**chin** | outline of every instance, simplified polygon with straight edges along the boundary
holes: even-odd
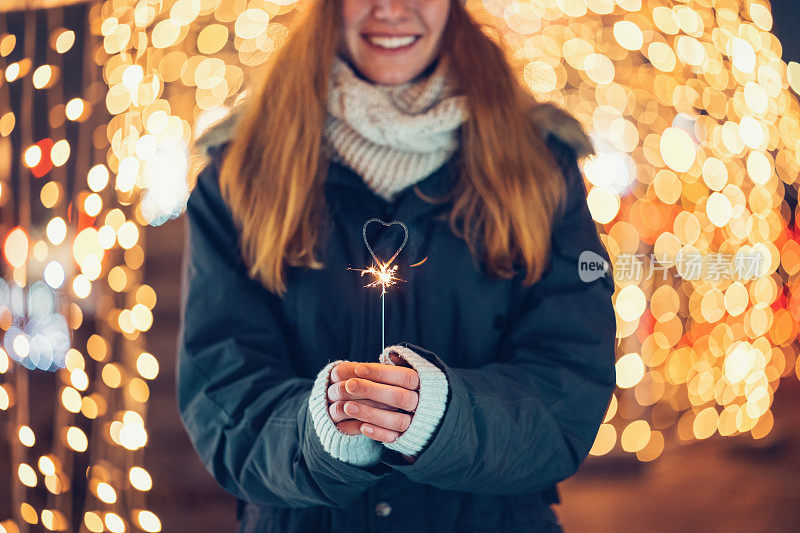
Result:
[[[389,85],[399,85],[413,79],[413,72],[403,73],[382,71],[378,73],[371,73],[367,76],[375,83]]]
[[[389,85],[398,85],[412,80],[420,75],[425,69],[424,64],[416,65],[416,61],[412,67],[408,62],[396,65],[388,64],[377,64],[377,62],[371,62],[363,66],[357,66],[358,70],[363,73],[363,75],[374,83]]]

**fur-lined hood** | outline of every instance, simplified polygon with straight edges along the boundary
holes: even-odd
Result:
[[[592,142],[577,119],[567,111],[550,102],[537,103],[532,107],[531,114],[532,119],[542,131],[545,137],[550,133],[566,144],[571,147],[579,161],[585,157],[596,153]],[[223,144],[233,136],[240,117],[245,106],[245,101],[235,106],[227,115],[210,126],[196,140],[193,144],[193,153],[203,159],[202,166],[209,161],[211,150],[215,147]]]

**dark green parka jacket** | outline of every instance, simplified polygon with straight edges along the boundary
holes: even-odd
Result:
[[[614,285],[611,273],[587,283],[579,277],[578,256],[588,249],[609,260],[586,204],[586,189],[569,136],[549,133],[546,142],[567,183],[568,197],[554,227],[549,267],[538,283],[523,287],[521,274],[511,279],[493,279],[443,220],[450,204],[425,202],[411,186],[390,203],[375,195],[351,169],[331,162],[325,188],[331,223],[324,230],[323,270],[288,269],[288,294],[279,298],[247,275],[238,247],[238,234],[218,186],[218,170],[227,143],[209,147],[210,164],[205,167],[189,197],[177,382],[180,415],[198,455],[222,487],[239,498],[240,531],[276,532],[375,531],[559,531],[558,519],[549,504],[559,503],[555,484],[573,474],[587,455],[606,411],[615,383],[615,316],[612,304]],[[434,435],[412,465],[387,447],[376,465],[360,467],[339,461],[326,452],[314,430],[307,403],[314,378],[323,366],[335,359],[376,362],[381,349],[379,289],[368,289],[356,268],[366,268],[372,261],[362,239],[362,224],[371,217],[402,221],[409,227],[408,243],[396,260],[403,283],[392,287],[386,298],[386,344],[405,344],[443,370],[449,383],[446,410]],[[442,196],[454,180],[457,155],[417,185],[426,196]],[[369,236],[377,257],[389,258],[402,240],[401,231],[372,224]],[[427,257],[421,267],[409,267]]]

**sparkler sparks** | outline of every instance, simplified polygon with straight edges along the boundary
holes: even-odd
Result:
[[[365,275],[370,275],[374,276],[374,280],[363,287],[367,288],[370,287],[381,286],[382,290],[381,295],[385,294],[387,287],[396,284],[397,281],[405,281],[395,275],[397,270],[397,265],[391,265],[388,263],[382,263],[378,262],[377,265],[373,265],[366,269],[349,269],[360,271],[362,277]]]

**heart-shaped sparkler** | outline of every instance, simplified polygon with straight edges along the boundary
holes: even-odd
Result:
[[[374,281],[364,286],[366,287],[381,286],[381,349],[385,348],[385,300],[386,288],[398,281],[405,281],[395,276],[397,265],[392,266],[392,263],[398,255],[403,249],[408,239],[409,229],[403,222],[396,220],[390,222],[386,222],[378,218],[371,218],[364,223],[362,230],[363,240],[368,250],[374,261],[375,264],[366,269],[358,269],[362,276],[368,274],[374,276]],[[372,222],[377,222],[388,228],[394,225],[398,225],[402,227],[404,231],[404,239],[400,246],[386,262],[381,262],[377,257],[372,248],[367,237],[367,228]]]
[[[386,222],[378,218],[371,218],[364,223],[362,230],[363,239],[367,248],[376,264],[381,265],[383,264],[387,266],[390,265],[403,249],[408,239],[408,228],[404,223],[398,220],[394,220],[390,222]],[[377,222],[388,228],[394,225],[398,225],[402,227],[404,231],[404,238],[402,243],[389,260],[384,263],[378,260],[368,240],[366,232],[369,225],[374,222]]]

